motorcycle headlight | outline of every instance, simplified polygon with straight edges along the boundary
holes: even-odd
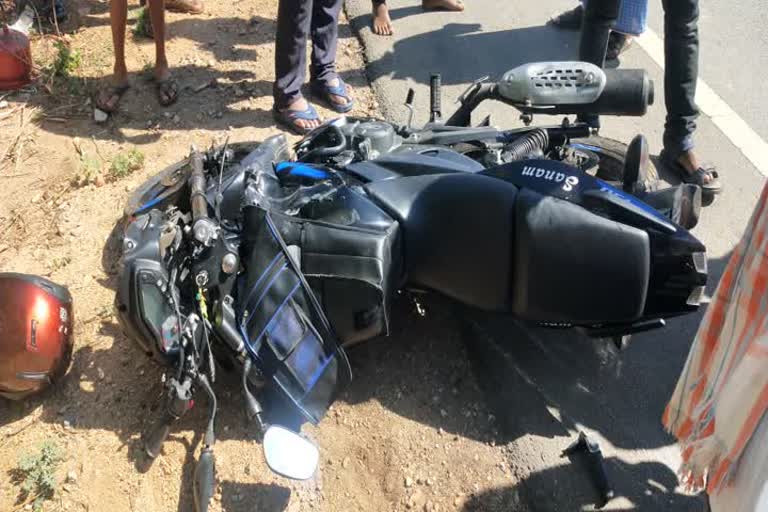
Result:
[[[155,338],[156,343],[163,353],[172,353],[178,350],[179,343],[178,320],[170,299],[168,295],[167,285],[161,279],[157,279],[151,272],[145,272],[140,275],[139,282],[139,294],[142,319]]]

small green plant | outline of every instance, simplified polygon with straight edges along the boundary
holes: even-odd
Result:
[[[153,33],[149,10],[147,7],[142,7],[139,11],[132,31],[134,36],[141,37],[153,38]]]
[[[80,154],[79,169],[73,180],[73,185],[78,187],[85,186],[96,181],[96,179],[99,175],[101,170],[101,162],[95,157],[94,157],[84,152]]]
[[[78,69],[81,64],[81,56],[78,50],[72,50],[67,42],[60,40],[53,43],[56,50],[56,55],[51,66],[51,74],[55,77],[70,78],[72,73]]]
[[[134,148],[124,153],[120,153],[115,156],[111,163],[108,175],[111,180],[117,180],[128,176],[134,172],[143,168],[145,158],[142,152]]]
[[[39,452],[33,452],[25,454],[19,459],[16,474],[16,481],[21,484],[21,501],[29,501],[36,512],[42,510],[44,502],[54,496],[57,484],[55,473],[60,464],[64,459],[63,453],[58,446],[51,442],[47,441],[40,446]]]

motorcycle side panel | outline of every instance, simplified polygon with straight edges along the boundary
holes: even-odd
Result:
[[[570,202],[523,189],[518,195],[515,223],[516,236],[513,256],[514,282],[512,311],[516,316],[529,321],[586,325],[634,322],[643,315],[650,276],[650,244],[647,232],[594,214]]]
[[[345,354],[339,346],[329,323],[270,216],[266,211],[256,206],[249,206],[244,209],[244,243],[249,249],[246,261],[246,272],[240,276],[240,292],[238,302],[240,326],[247,351],[269,383],[270,390],[278,391],[293,404],[306,420],[319,423],[334,399],[338,390],[351,380],[351,371]]]
[[[389,317],[390,299],[401,283],[402,255],[399,224],[364,195],[348,187],[340,187],[336,193],[322,201],[314,201],[302,208],[299,216],[274,215],[275,222],[288,244],[299,247],[302,271],[311,285],[342,344],[347,345],[389,333]]]

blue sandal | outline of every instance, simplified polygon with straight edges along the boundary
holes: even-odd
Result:
[[[300,135],[306,135],[314,129],[312,128],[306,128],[296,124],[296,120],[313,121],[322,121],[314,106],[309,103],[307,109],[303,111],[292,110],[290,109],[280,110],[275,107],[273,109],[273,116],[278,124],[286,128],[293,133]]]
[[[336,77],[338,81],[338,85],[334,86],[327,82],[313,81],[310,86],[311,93],[318,101],[328,108],[338,113],[347,113],[354,108],[354,100],[350,95],[346,84],[340,77]],[[344,104],[335,103],[331,98],[332,95],[344,98],[348,101]]]

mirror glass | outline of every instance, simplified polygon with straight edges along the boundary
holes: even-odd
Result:
[[[266,461],[271,470],[280,475],[291,479],[304,480],[311,478],[315,472],[319,459],[319,450],[313,443],[292,431],[280,426],[270,426],[264,434],[263,447]]]

